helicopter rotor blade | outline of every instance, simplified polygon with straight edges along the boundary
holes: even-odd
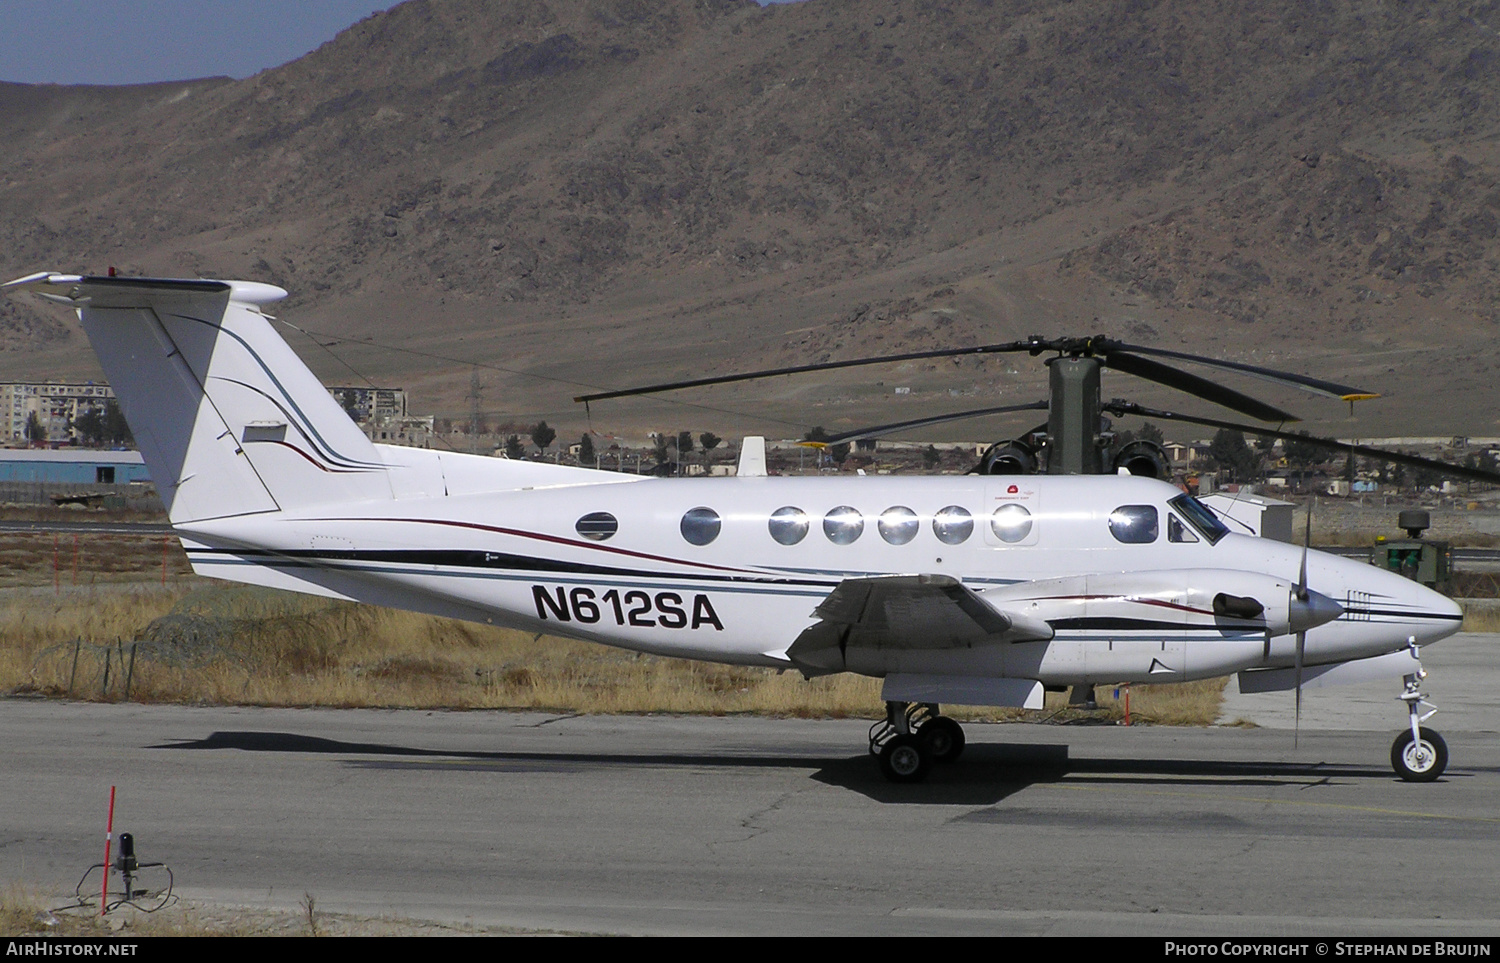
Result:
[[[981,355],[996,353],[1038,352],[1049,349],[1051,343],[1033,338],[1023,341],[973,346],[956,349],[940,349],[783,367],[736,374],[653,384],[646,386],[587,394],[575,397],[574,402],[588,402],[745,381],[777,376],[826,371],[885,363]]]
[[[1101,410],[1118,415],[1135,415],[1148,418],[1177,421],[1239,431],[1260,436],[1307,443],[1326,449],[1354,454],[1376,460],[1432,470],[1452,477],[1492,484],[1500,484],[1500,472],[1454,464],[1404,453],[1304,434],[1270,429],[1144,407],[1131,402],[1116,399],[1101,405]]]
[[[1108,367],[1188,393],[1259,420],[1274,422],[1300,421],[1296,416],[1244,394],[1199,376],[1121,350],[1109,350],[1103,354],[1103,362]]]
[[[1028,403],[955,412],[924,418],[863,428],[830,436],[822,440],[824,444],[834,444],[845,441],[877,437],[903,430],[925,427],[946,422],[1026,410],[1047,410],[1049,406],[1045,400]]]
[[[1380,397],[1379,393],[1316,378],[1238,362],[1227,361],[1165,349],[1115,342],[1110,342],[1111,347],[1134,354],[1160,356],[1216,368],[1233,371],[1261,379],[1302,389],[1312,393],[1344,401],[1368,400]]]

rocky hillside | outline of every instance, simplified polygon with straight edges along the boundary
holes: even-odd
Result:
[[[1093,332],[1367,382],[1389,397],[1363,406],[1356,430],[1369,434],[1500,434],[1496,334],[1500,332],[1500,3],[1310,2],[816,0],[764,9],[749,0],[415,0],[361,22],[302,60],[251,78],[120,88],[0,86],[0,267],[12,276],[43,268],[256,277],[293,291],[283,316],[307,329],[419,350],[424,356],[351,344],[301,350],[331,380],[363,375],[413,387],[416,407],[463,416],[473,361],[481,364],[483,406],[497,416],[585,424],[568,400],[578,384],[611,386],[748,367],[1048,333]],[[626,402],[594,412],[595,427],[792,431],[1038,396],[1040,366],[1019,361],[932,365],[684,395],[683,402]],[[0,306],[0,378],[86,374],[92,363],[77,331],[53,309],[20,300]],[[1351,431],[1345,411],[1270,391],[1326,431]],[[1105,391],[1167,406],[1206,410],[1119,376]],[[994,435],[997,424],[933,430],[926,437]]]

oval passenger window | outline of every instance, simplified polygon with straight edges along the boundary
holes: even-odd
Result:
[[[973,518],[967,510],[959,506],[947,506],[938,511],[933,518],[933,531],[939,541],[949,545],[961,544],[971,536],[974,526]]]
[[[618,522],[615,516],[606,512],[593,512],[582,517],[575,523],[575,528],[579,535],[591,540],[600,541],[606,540],[613,536],[618,531]]]
[[[891,545],[904,545],[913,540],[919,531],[920,523],[916,513],[909,508],[902,506],[894,506],[886,510],[878,519],[877,528],[882,538]]]
[[[851,544],[859,538],[863,530],[864,520],[858,510],[850,506],[840,506],[828,511],[823,521],[823,528],[828,539],[835,544],[842,545]]]
[[[681,533],[685,540],[694,545],[701,546],[707,545],[716,539],[720,532],[721,526],[720,516],[712,509],[705,507],[696,507],[685,513],[680,524]]]
[[[991,529],[995,536],[1005,543],[1016,543],[1025,539],[1031,532],[1033,525],[1033,519],[1028,509],[1018,504],[1009,504],[1001,507],[995,511],[991,517]]]
[[[806,536],[810,527],[810,519],[801,509],[789,506],[781,508],[774,512],[768,521],[768,528],[772,538],[780,544],[788,546],[797,544]]]

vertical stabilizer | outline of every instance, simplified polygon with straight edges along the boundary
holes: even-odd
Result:
[[[76,308],[174,524],[206,519],[298,509],[314,505],[392,498],[386,466],[373,445],[271,326],[259,306],[286,296],[281,288],[248,282],[36,275],[3,285],[7,289],[25,288]]]

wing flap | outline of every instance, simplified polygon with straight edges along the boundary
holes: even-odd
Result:
[[[819,621],[803,632],[787,651],[787,657],[806,672],[846,671],[848,650],[904,652],[949,650],[985,645],[1051,640],[1054,632],[1046,622],[1017,613],[996,609],[954,577],[928,574],[845,579],[813,611]]]

